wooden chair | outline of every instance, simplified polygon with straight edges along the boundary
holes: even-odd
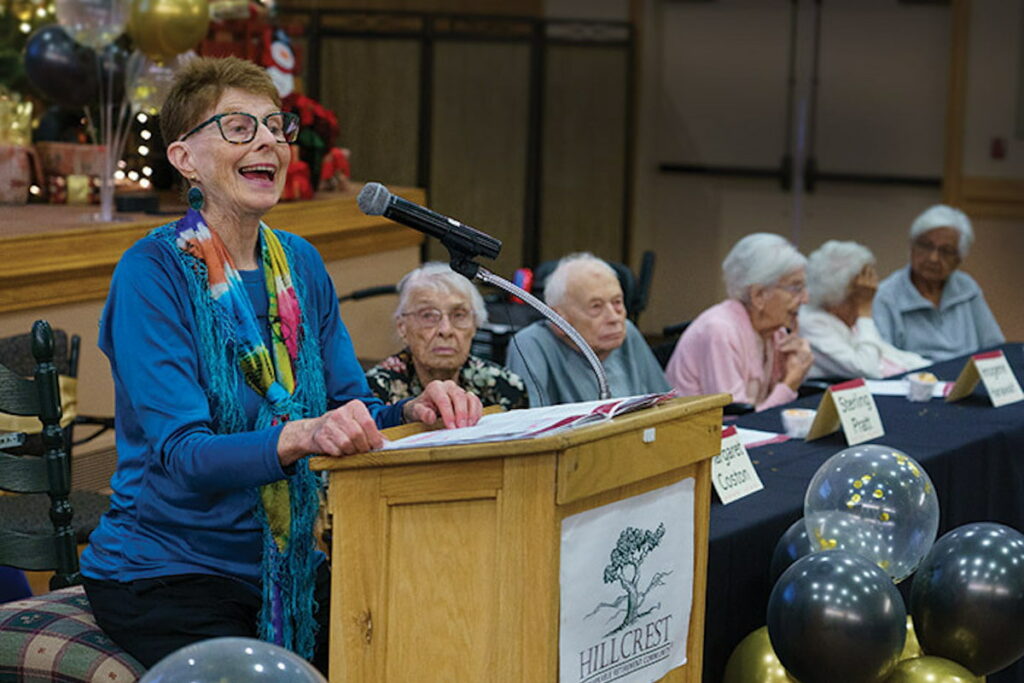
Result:
[[[69,336],[63,329],[52,329],[54,356],[53,362],[58,374],[62,400],[62,424],[70,456],[73,447],[88,443],[114,427],[114,418],[77,414],[77,381],[81,340],[78,334]],[[32,352],[32,333],[27,333],[0,338],[0,363],[20,376],[28,377],[33,374],[36,362]],[[42,452],[40,434],[36,431],[26,433],[25,444],[14,452]],[[90,427],[96,430],[83,437],[75,434],[75,427]],[[4,421],[0,418],[0,429],[4,428]]]
[[[0,680],[109,681],[132,683],[145,671],[133,658],[115,645],[97,626],[81,586],[76,538],[72,523],[74,512],[69,497],[71,487],[70,466],[65,435],[60,425],[62,415],[52,332],[48,323],[41,320],[32,325],[31,346],[36,363],[31,380],[0,364],[0,411],[17,416],[35,416],[42,422],[43,455],[0,452],[0,489],[25,496],[44,495],[48,498],[49,528],[42,532],[10,528],[10,519],[0,514],[0,565],[35,571],[54,570],[48,594],[0,605]]]
[[[80,339],[78,335],[69,336],[63,329],[51,330],[53,353],[52,364],[58,379],[61,415],[60,423],[66,455],[69,463],[73,457],[73,448],[86,443],[113,428],[113,418],[81,415],[77,414],[77,374],[79,361]],[[0,496],[0,519],[4,520],[4,529],[15,529],[32,534],[46,533],[49,526],[46,512],[51,505],[46,495]],[[43,442],[43,433],[39,421],[11,414],[0,406],[0,433],[0,448],[10,455],[33,455],[42,457],[46,449]],[[109,505],[109,497],[99,492],[78,489],[72,480],[69,500],[75,511],[76,521],[75,527],[76,543],[83,546]],[[0,338],[0,364],[19,378],[32,376],[36,369],[37,360],[34,354],[35,332]],[[88,426],[95,429],[84,437],[76,435],[75,428]]]
[[[56,368],[53,363],[53,338],[49,323],[37,320],[32,330],[32,351],[37,363],[33,379],[25,379],[4,365],[0,365],[0,410],[15,416],[38,417],[42,424],[41,438],[44,451],[41,456],[12,454],[0,451],[0,489],[18,494],[47,494],[50,502],[49,512],[52,528],[48,534],[27,533],[7,526],[7,517],[0,524],[0,563],[28,570],[56,570],[51,582],[51,589],[66,587],[79,582],[77,546],[71,522],[73,513],[69,499],[70,489],[70,466],[64,434],[60,424],[62,414]]]

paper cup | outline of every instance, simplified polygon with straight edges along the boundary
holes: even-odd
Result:
[[[930,400],[933,396],[935,386],[937,382],[937,377],[931,373],[913,373],[907,377],[908,385],[907,400],[915,402],[925,402]]]
[[[805,438],[813,422],[817,411],[809,409],[799,409],[795,408],[783,410],[781,414],[783,425],[786,435],[792,438]]]

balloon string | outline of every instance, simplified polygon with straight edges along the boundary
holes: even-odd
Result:
[[[129,93],[134,88],[141,69],[142,62],[140,58],[141,54],[136,49],[126,62],[125,87],[118,113],[119,128],[115,145],[117,150],[118,159],[124,150],[131,127],[130,123],[135,113],[134,107],[129,108],[131,101]]]
[[[110,221],[113,217],[113,196],[114,188],[113,175],[114,157],[115,151],[113,147],[114,122],[112,118],[113,82],[113,54],[105,50],[102,59],[103,63],[100,67],[100,97],[105,112],[104,133],[104,176],[101,181],[101,220]],[[103,66],[107,67],[107,86],[104,90],[103,79]]]
[[[124,149],[130,129],[130,115],[126,116],[127,110],[129,76],[127,72],[128,67],[126,64],[125,84],[118,110],[116,120],[116,126],[113,144],[115,159],[120,159],[123,153]]]
[[[82,107],[86,120],[86,125],[89,137],[96,143],[99,139],[99,138],[94,120],[88,105]]]

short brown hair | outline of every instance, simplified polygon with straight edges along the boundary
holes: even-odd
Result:
[[[201,122],[201,118],[215,105],[227,89],[233,88],[258,95],[266,95],[278,108],[282,106],[280,96],[268,73],[262,68],[251,62],[234,57],[218,58],[199,58],[191,59],[177,74],[160,112],[160,126],[165,144],[170,144]]]

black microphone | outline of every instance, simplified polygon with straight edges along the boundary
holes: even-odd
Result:
[[[422,232],[439,240],[447,248],[454,258],[458,256],[466,258],[481,256],[493,259],[499,255],[502,245],[500,240],[455,220],[393,194],[383,184],[372,182],[365,185],[358,195],[357,202],[361,211],[368,215],[382,215],[391,220]]]

